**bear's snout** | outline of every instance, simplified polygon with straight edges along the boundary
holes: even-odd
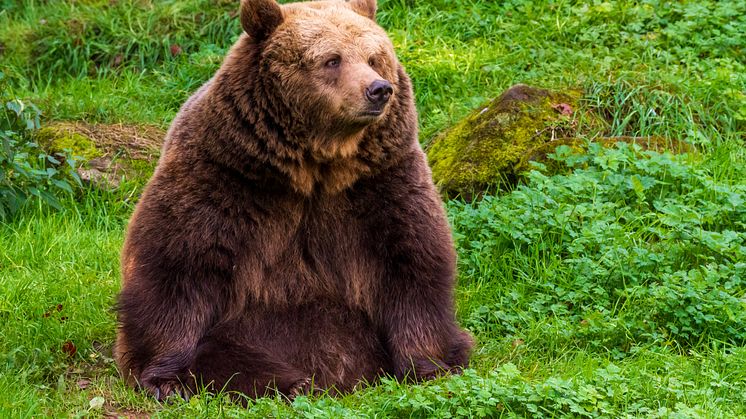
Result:
[[[393,93],[393,87],[388,81],[379,79],[372,82],[365,90],[365,97],[374,106],[376,110],[380,111],[383,106],[387,103]]]

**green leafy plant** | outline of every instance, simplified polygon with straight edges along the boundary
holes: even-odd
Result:
[[[668,342],[689,348],[707,339],[740,346],[746,342],[746,245],[746,184],[717,179],[710,170],[685,155],[660,154],[622,143],[610,150],[592,143],[587,154],[574,154],[570,148],[561,145],[551,157],[567,166],[568,173],[547,176],[538,171],[531,172],[529,183],[504,197],[488,197],[476,204],[452,202],[449,210],[458,236],[463,270],[467,279],[483,280],[485,273],[502,288],[496,302],[475,307],[466,321],[473,330],[524,339],[524,330],[531,329],[539,342],[560,341],[599,349],[608,348],[616,356],[624,356],[639,345]]]
[[[31,132],[40,126],[41,111],[33,104],[9,97],[8,93],[3,93],[0,97],[2,108],[0,118],[0,219],[4,219],[15,213],[32,198],[38,198],[52,207],[59,208],[60,204],[56,195],[62,192],[72,193],[72,182],[80,186],[80,179],[75,171],[76,159],[67,154],[53,156],[46,153],[31,139]],[[0,91],[7,92],[4,85],[4,75],[0,72]]]

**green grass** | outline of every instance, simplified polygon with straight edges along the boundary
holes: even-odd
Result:
[[[460,280],[457,297],[459,319],[478,339],[471,370],[462,375],[413,386],[390,381],[345,397],[298,397],[291,405],[278,398],[261,399],[248,407],[253,416],[363,417],[532,416],[746,417],[746,177],[746,38],[746,5],[742,2],[629,2],[429,1],[381,0],[378,20],[388,31],[415,85],[423,141],[517,81],[557,89],[580,87],[585,91],[582,106],[598,110],[607,120],[603,135],[662,136],[695,144],[695,152],[679,157],[623,147],[611,151],[592,147],[582,156],[559,148],[554,157],[564,169],[554,176],[534,172],[516,189],[471,204],[452,200],[446,204],[458,243]],[[74,197],[63,197],[59,212],[34,202],[0,226],[0,417],[22,417],[154,413],[165,417],[246,415],[247,411],[220,396],[201,394],[190,401],[161,405],[123,386],[110,359],[116,318],[111,310],[119,285],[119,255],[124,229],[142,185],[126,184],[115,192],[78,191]],[[212,74],[237,34],[236,1],[89,0],[70,2],[0,0],[0,69],[7,77],[10,95],[37,103],[48,120],[147,123],[166,127],[183,101]]]
[[[401,59],[414,81],[425,138],[517,81],[551,87],[586,86],[590,83],[631,79],[636,84],[668,91],[717,114],[727,113],[732,122],[738,119],[742,133],[746,116],[744,85],[746,81],[746,56],[740,30],[746,23],[746,6],[741,2],[608,2],[589,7],[583,2],[496,2],[484,0],[432,1],[418,6],[405,0],[380,1],[379,22],[388,30]],[[50,118],[83,119],[94,121],[151,123],[166,125],[188,94],[213,74],[225,52],[240,31],[233,14],[236,2],[229,0],[149,1],[141,0],[65,2],[52,3],[36,0],[22,0],[0,14],[0,41],[6,47],[3,58],[20,87],[20,93],[40,102],[44,109],[55,109]],[[180,47],[177,55],[170,54],[173,46]]]

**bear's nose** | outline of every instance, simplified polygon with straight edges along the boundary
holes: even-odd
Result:
[[[376,105],[382,105],[386,103],[389,99],[393,92],[393,87],[388,81],[384,80],[374,80],[365,90],[365,95],[368,101]]]

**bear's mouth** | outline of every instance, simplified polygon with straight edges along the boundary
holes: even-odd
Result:
[[[383,114],[383,109],[369,109],[361,113],[361,116],[366,117],[377,117]]]

